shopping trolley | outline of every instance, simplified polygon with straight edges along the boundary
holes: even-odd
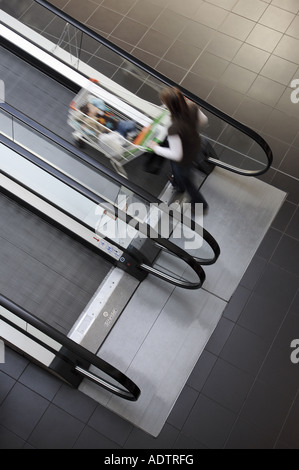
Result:
[[[98,150],[108,158],[116,172],[126,177],[128,176],[123,166],[146,152],[151,152],[147,145],[150,141],[163,142],[167,134],[167,128],[169,121],[169,111],[161,106],[158,111],[157,116],[153,119],[148,116],[142,115],[143,119],[139,119],[140,111],[135,109],[131,104],[114,95],[110,94],[97,83],[97,85],[92,79],[89,86],[82,88],[69,105],[68,123],[74,130],[72,134],[75,140],[77,146],[82,147],[87,144]],[[125,137],[119,133],[115,127],[119,121],[130,121],[135,123],[134,130],[128,132]],[[92,109],[92,117],[87,112],[86,105]],[[106,98],[110,96],[111,100]]]

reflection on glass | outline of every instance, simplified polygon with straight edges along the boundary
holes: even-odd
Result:
[[[13,119],[8,113],[1,109],[0,110],[0,133],[5,136],[11,139],[13,139]]]
[[[27,32],[31,41],[35,41],[38,46],[46,49],[63,61],[82,72],[85,76],[99,79],[103,87],[113,94],[120,96],[125,101],[127,100],[137,106],[134,100],[140,98],[160,107],[159,92],[166,85],[163,81],[154,77],[141,66],[136,65],[113,50],[113,46],[102,44],[100,39],[96,40],[61,18],[33,1],[24,11],[17,2],[10,2],[10,7],[4,1],[6,12],[12,14],[28,27]],[[255,144],[253,139],[212,113],[207,111],[209,122],[208,128],[204,130],[204,134],[215,142],[214,147],[222,163],[235,166],[236,170],[241,169],[258,173],[267,168],[268,163],[267,156],[262,148]]]

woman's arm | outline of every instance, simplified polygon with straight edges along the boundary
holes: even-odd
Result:
[[[207,125],[208,123],[208,119],[206,115],[198,108],[198,115],[199,125],[202,126]]]
[[[161,156],[170,160],[176,161],[178,162],[182,160],[183,156],[183,149],[181,140],[179,136],[180,135],[170,135],[169,137],[168,135],[168,140],[169,148],[167,147],[162,147],[156,143],[152,142],[148,145],[156,154]]]

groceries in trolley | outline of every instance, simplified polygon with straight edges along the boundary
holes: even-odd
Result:
[[[148,141],[155,140],[160,143],[164,140],[167,133],[168,115],[168,111],[161,107],[157,107],[155,119],[143,114],[125,101],[118,98],[113,95],[109,94],[98,85],[92,83],[86,88],[82,88],[71,103],[68,118],[68,122],[74,130],[73,136],[78,146],[83,147],[88,144],[97,149],[110,159],[112,165],[116,171],[124,176],[127,176],[123,166],[145,152],[152,151],[147,146]],[[111,96],[114,100],[114,108],[102,97]],[[115,107],[119,105],[118,109]]]

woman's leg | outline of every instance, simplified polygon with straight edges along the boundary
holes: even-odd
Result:
[[[186,189],[184,178],[182,178],[180,169],[176,163],[172,161],[170,161],[172,172],[173,177],[172,184],[179,192],[183,192],[187,190],[187,187]]]
[[[195,186],[192,180],[192,169],[188,167],[178,166],[175,162],[171,162],[171,165],[174,178],[173,184],[178,190],[182,192],[186,191],[189,193],[191,200],[191,204],[194,210],[196,202],[203,204],[203,208],[205,211],[208,207],[208,204],[206,200],[199,190]]]
[[[194,209],[196,205],[194,204],[199,203],[203,204],[203,208],[205,211],[208,207],[208,204],[206,200],[199,190],[197,189],[192,180],[192,169],[188,167],[180,167],[180,177],[183,182],[185,189],[189,194],[191,199],[191,204]]]

